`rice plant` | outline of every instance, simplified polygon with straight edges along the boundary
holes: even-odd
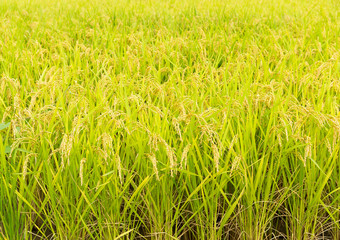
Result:
[[[243,240],[280,239],[299,240],[340,240],[340,2],[335,0],[225,0],[122,0],[5,0],[0,2],[0,239],[8,240],[25,239],[139,239],[162,240],[180,239]]]

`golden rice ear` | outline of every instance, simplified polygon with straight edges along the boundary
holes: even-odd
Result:
[[[232,139],[232,141],[230,143],[228,149],[229,147],[229,150],[233,148],[234,146],[238,141],[238,134],[236,134]]]
[[[107,133],[103,133],[101,136],[102,143],[104,150],[104,151],[108,152],[109,156],[112,153],[113,149],[113,140],[111,136]]]
[[[178,119],[174,118],[172,120],[173,127],[174,126],[177,133],[179,137],[181,142],[183,142],[182,135]]]
[[[81,183],[81,187],[83,184],[84,177],[83,174],[84,166],[86,162],[86,158],[83,158],[80,162],[79,175]]]
[[[32,112],[33,109],[36,103],[39,93],[40,92],[35,92],[37,93],[34,93],[31,99],[30,104],[28,108],[28,112]]]
[[[333,151],[333,150],[328,138],[326,138],[326,145],[328,150],[331,155]]]
[[[24,181],[26,179],[28,166],[31,156],[32,157],[36,158],[37,156],[37,154],[35,153],[32,153],[28,154],[24,159],[22,172],[23,178]]]
[[[189,144],[183,149],[182,158],[181,156],[181,161],[180,166],[181,164],[181,169],[186,169],[187,165],[188,155],[189,149],[190,151],[191,144]]]
[[[162,139],[162,142],[166,149],[166,153],[169,159],[170,163],[170,169],[171,175],[173,178],[174,171],[175,173],[178,171],[174,170],[177,166],[177,158],[174,150],[166,143],[164,139]]]
[[[213,157],[215,166],[217,173],[219,170],[219,160],[220,156],[218,148],[215,144],[212,144]]]
[[[69,161],[71,151],[72,149],[73,143],[73,139],[71,135],[65,134],[64,135],[62,141],[60,145],[59,150],[61,153],[61,168],[64,169],[65,165],[65,159],[66,159],[68,166],[70,163],[70,159]]]
[[[308,136],[305,137],[305,142],[306,144],[304,158],[303,157],[304,166],[306,166],[306,164],[307,158],[311,158],[312,156],[312,147],[311,138]]]
[[[121,184],[123,183],[122,170],[122,166],[121,159],[118,153],[117,153],[115,157],[116,164],[118,172],[118,174]]]
[[[241,160],[242,162],[242,157],[243,156],[239,155],[235,157],[232,163],[231,169],[230,171],[231,175],[233,172],[238,170],[240,165]]]
[[[157,161],[156,157],[154,153],[150,153],[149,155],[148,153],[148,156],[152,163],[154,172],[156,176],[156,178],[159,182],[159,179],[160,181],[159,174],[157,166]]]

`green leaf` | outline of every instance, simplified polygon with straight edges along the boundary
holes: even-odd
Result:
[[[15,150],[27,153],[32,153],[34,152],[30,151],[20,148],[16,148]]]
[[[13,149],[13,151],[18,151],[27,153],[31,153],[33,152],[20,148],[15,148],[17,149]],[[5,154],[11,153],[12,149],[11,146],[6,146],[5,150]]]
[[[5,153],[10,153],[11,151],[11,146],[6,146],[5,149]]]
[[[4,121],[4,123],[0,123],[0,130],[2,130],[8,128],[10,126],[10,122],[5,123]]]

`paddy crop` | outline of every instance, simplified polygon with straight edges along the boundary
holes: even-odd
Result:
[[[0,2],[0,239],[12,240],[21,239],[212,239],[242,239],[246,240],[279,239],[305,240],[314,239],[340,239],[340,3],[335,0],[251,0],[229,1],[163,0],[132,1],[86,0],[6,0]]]

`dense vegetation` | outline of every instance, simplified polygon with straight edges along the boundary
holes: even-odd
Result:
[[[340,3],[336,0],[250,0],[229,1],[161,0],[138,1],[84,0],[6,0],[0,2],[0,237],[7,240],[26,239],[240,239],[248,240],[277,239],[307,240],[314,239],[340,239],[340,10]]]

